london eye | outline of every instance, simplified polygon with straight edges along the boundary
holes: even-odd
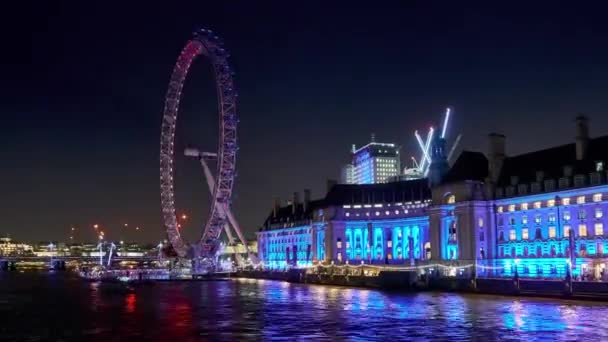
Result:
[[[179,257],[206,260],[212,264],[217,255],[220,235],[225,230],[230,243],[235,243],[230,230],[230,225],[235,230],[240,240],[247,247],[244,237],[230,209],[236,169],[237,137],[237,116],[236,105],[237,95],[233,80],[233,73],[228,61],[228,54],[219,38],[211,30],[197,30],[181,51],[173,70],[166,95],[162,122],[160,144],[160,186],[162,217],[169,241]],[[180,233],[176,213],[174,186],[174,146],[179,106],[183,86],[193,60],[203,56],[212,66],[216,86],[219,121],[219,139],[217,149],[211,152],[202,152],[194,148],[188,148],[184,151],[186,156],[197,158],[200,162],[211,194],[211,207],[200,240],[192,243],[185,241]],[[209,165],[210,160],[216,163],[215,176]]]

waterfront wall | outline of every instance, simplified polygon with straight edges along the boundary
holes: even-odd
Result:
[[[308,273],[304,270],[291,270],[287,271],[238,271],[231,276],[236,277],[273,280],[297,283],[386,289],[406,291],[442,291],[487,294],[524,296],[552,297],[580,299],[608,300],[608,283],[602,282],[581,281],[551,280],[499,278],[441,277],[418,277],[416,272],[404,271],[382,271],[374,276],[336,274],[322,273]]]

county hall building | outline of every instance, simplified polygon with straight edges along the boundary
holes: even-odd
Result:
[[[278,201],[258,233],[259,258],[267,268],[306,267],[316,263],[357,264],[428,265],[438,263],[455,266],[476,265],[477,276],[534,277],[564,277],[570,270],[572,275],[607,280],[605,252],[608,248],[606,221],[608,190],[608,136],[590,138],[587,119],[580,115],[576,120],[575,142],[516,156],[506,156],[504,135],[490,133],[488,155],[479,152],[463,151],[451,167],[447,163],[444,139],[434,139],[431,149],[431,164],[428,178],[380,184],[331,184],[324,198],[312,201],[307,190],[302,201],[296,192],[286,207]]]

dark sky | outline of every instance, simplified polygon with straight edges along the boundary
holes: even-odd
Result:
[[[327,178],[338,178],[340,166],[347,160],[350,143],[365,144],[373,131],[378,140],[402,144],[405,157],[414,151],[413,131],[438,121],[447,105],[454,107],[452,134],[463,133],[463,148],[486,151],[486,135],[494,130],[506,134],[509,155],[573,141],[573,117],[580,111],[592,118],[592,135],[608,134],[608,26],[605,18],[606,8],[569,2],[504,2],[501,8],[492,2],[388,1],[349,2],[311,1],[230,1],[152,4],[148,2],[41,1],[3,9],[1,68],[2,100],[0,104],[3,128],[0,138],[0,177],[1,181],[0,232],[24,240],[66,239],[71,225],[79,229],[78,239],[92,239],[92,224],[101,223],[110,239],[157,241],[164,236],[160,217],[158,159],[160,121],[167,84],[174,62],[193,29],[202,26],[213,29],[230,49],[240,96],[238,178],[234,195],[234,212],[247,232],[252,233],[263,221],[275,196],[285,199],[294,191],[311,188],[315,197],[323,196]],[[186,142],[215,150],[217,118],[213,85],[208,63],[198,60],[185,87],[177,138],[178,151]],[[190,240],[199,234],[208,205],[208,194],[198,164],[179,155],[177,162],[177,203],[192,219],[185,229]]]

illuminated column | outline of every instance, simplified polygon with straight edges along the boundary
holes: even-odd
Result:
[[[455,213],[457,221],[456,233],[457,237],[458,255],[458,259],[465,260],[472,260],[476,259],[475,246],[476,246],[475,223],[473,217],[474,215],[473,206],[469,204],[456,206]]]
[[[330,222],[325,225],[325,262],[329,263],[333,260],[335,260],[334,249],[335,244],[336,242],[334,238],[334,229],[333,224],[334,223]]]
[[[369,261],[373,260],[374,256],[373,254],[374,248],[373,226],[371,222],[367,222],[367,240],[366,253],[366,257]]]
[[[442,225],[443,221],[443,211],[441,207],[433,207],[428,211],[430,211],[429,220],[429,239],[431,246],[431,259],[436,260],[447,259],[446,255],[444,252],[447,246],[442,246],[442,242],[446,240],[442,237],[443,233],[443,229]]]
[[[318,260],[317,241],[317,228],[313,223],[311,226],[311,234],[312,234],[311,238],[312,258],[313,262],[320,261],[322,260]]]

